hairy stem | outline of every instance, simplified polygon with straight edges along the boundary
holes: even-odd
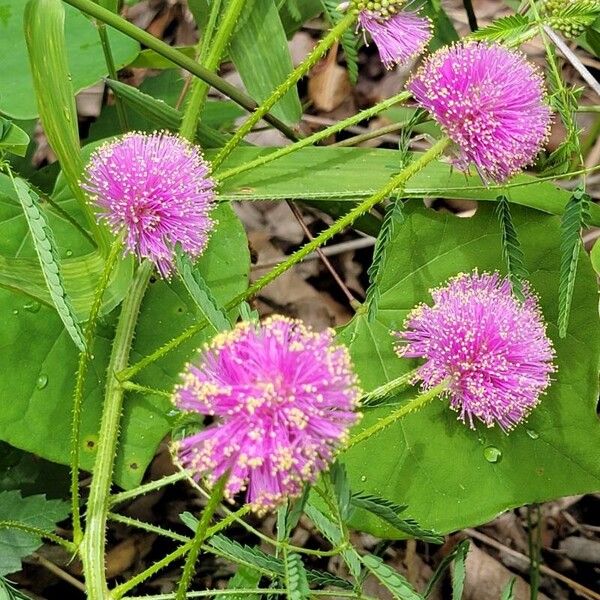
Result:
[[[210,85],[221,92],[248,111],[254,111],[257,107],[257,103],[251,98],[189,57],[149,33],[130,23],[118,15],[97,5],[91,0],[62,0],[68,4],[120,31],[161,55],[193,75],[205,81]],[[263,118],[293,141],[297,139],[296,133],[284,123],[272,115],[266,114]]]
[[[202,65],[211,72],[215,72],[219,65],[223,54],[231,36],[240,14],[246,3],[246,0],[230,0],[227,4],[224,15],[214,36],[208,31],[203,41],[200,56]],[[206,82],[200,79],[195,79],[192,85],[189,99],[186,105],[180,131],[181,135],[191,140],[195,137],[198,121],[207,97],[209,86]],[[212,10],[218,11],[215,4],[211,9],[211,17],[213,16]]]
[[[76,544],[80,543],[83,536],[81,523],[79,489],[79,454],[81,419],[81,414],[85,381],[90,360],[92,355],[97,319],[102,304],[102,300],[113,270],[121,251],[121,240],[117,239],[113,244],[97,287],[84,333],[86,349],[80,353],[73,397],[70,462],[71,476],[71,492],[73,535]]]
[[[126,367],[128,361],[139,310],[153,267],[152,263],[145,261],[139,267],[124,302],[117,326],[111,355],[108,368],[104,404],[99,434],[98,453],[95,462],[87,509],[86,528],[82,544],[82,558],[89,600],[103,600],[108,597],[105,569],[105,532],[114,462],[118,445],[119,425],[121,416],[124,391],[119,381],[115,378],[115,373]]]
[[[442,154],[450,142],[448,138],[442,138],[416,160],[410,163],[397,175],[389,180],[387,184],[377,192],[356,206],[311,241],[284,260],[268,273],[259,279],[244,292],[228,303],[224,308],[228,310],[235,308],[242,302],[251,298],[270,283],[297,263],[303,260],[306,256],[352,224],[360,217],[399,188],[402,188],[409,179]],[[161,358],[204,329],[208,323],[206,319],[202,319],[181,334],[135,364],[116,375],[122,381],[130,379],[140,371]]]
[[[361,399],[361,406],[365,407],[371,405],[376,404],[381,400],[394,393],[401,390],[412,383],[419,369],[414,369],[394,379],[363,395]]]
[[[109,505],[112,507],[126,501],[133,499],[137,497],[157,490],[168,485],[184,480],[186,476],[185,472],[178,472],[173,474],[132,489],[112,495],[109,500]]]
[[[311,52],[308,56],[287,78],[281,85],[277,87],[268,99],[251,114],[216,157],[213,162],[213,168],[217,168],[233,150],[253,128],[284,95],[315,65],[333,44],[337,42],[343,34],[355,21],[356,17],[350,12],[331,29],[328,33]]]
[[[397,104],[408,100],[412,95],[408,92],[402,92],[373,106],[337,123],[299,141],[295,143],[276,150],[247,163],[221,172],[216,174],[216,180],[222,181],[233,176],[235,176],[252,169],[263,166],[273,161],[288,155],[305,147],[313,145],[330,136],[356,124],[364,120],[368,119]]]
[[[76,552],[77,548],[74,543],[59,536],[51,532],[49,532],[40,528],[16,521],[6,520],[2,520],[0,523],[0,529],[13,529],[25,532],[48,540],[61,546],[71,553]]]
[[[408,414],[416,411],[423,407],[447,389],[448,382],[444,381],[435,387],[403,404],[397,409],[371,426],[361,431],[350,439],[343,450],[346,450],[360,443],[376,434]]]
[[[176,600],[185,600],[187,592],[195,571],[195,565],[201,550],[202,545],[207,536],[208,529],[215,512],[223,498],[225,488],[229,475],[227,472],[218,481],[212,490],[211,495],[206,506],[203,511],[187,555],[183,571],[176,594]]]

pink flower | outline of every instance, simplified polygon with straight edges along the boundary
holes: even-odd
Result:
[[[358,13],[358,22],[360,27],[370,35],[377,47],[382,61],[386,68],[390,69],[396,64],[405,64],[423,52],[432,36],[432,26],[430,20],[419,16],[414,12],[393,12],[386,14],[376,10],[364,9]]]
[[[305,482],[312,482],[333,458],[335,449],[347,439],[348,430],[358,419],[356,408],[359,396],[356,377],[352,370],[348,350],[333,343],[334,331],[313,332],[300,322],[276,315],[259,324],[240,323],[231,331],[220,334],[202,350],[197,364],[188,365],[174,394],[174,403],[179,409],[216,417],[216,422],[200,432],[177,442],[178,459],[198,478],[205,476],[210,486],[229,470],[225,494],[230,499],[241,490],[247,490],[247,500],[259,513],[274,507],[287,498],[299,495]]]
[[[179,243],[182,250],[193,258],[197,258],[207,246],[209,234],[214,225],[209,215],[215,203],[214,182],[209,176],[209,168],[198,148],[182,138],[165,132],[149,134],[130,133],[97,149],[92,155],[86,169],[84,187],[102,210],[101,217],[115,234],[125,231],[126,251],[136,254],[139,259],[147,258],[154,262],[163,276],[168,277],[173,269],[175,247]]]
[[[466,170],[472,162],[484,181],[501,183],[533,162],[549,136],[551,113],[545,102],[545,88],[542,78],[535,67],[521,54],[496,44],[465,42],[441,49],[428,58],[408,85],[416,100],[432,114],[459,149],[459,156],[455,163],[459,169]]]
[[[550,374],[556,370],[553,364],[554,353],[552,344],[546,334],[545,327],[536,297],[525,287],[525,300],[521,303],[513,296],[509,280],[496,274],[479,274],[475,271],[470,274],[460,274],[449,280],[446,286],[432,290],[433,306],[419,305],[410,312],[405,322],[405,331],[394,334],[401,340],[395,349],[400,356],[412,358],[426,358],[426,363],[417,370],[423,387],[429,389],[447,380],[449,384],[448,392],[451,408],[459,413],[459,418],[473,427],[474,418],[491,427],[496,423],[507,432],[524,419],[540,401],[540,396],[550,384]]]

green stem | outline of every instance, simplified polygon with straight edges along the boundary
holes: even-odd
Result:
[[[169,530],[143,521],[108,511],[107,516],[108,520],[123,524],[129,527],[135,528],[170,539],[183,543],[191,541],[191,537],[181,535]]]
[[[71,475],[71,492],[73,535],[76,544],[80,543],[83,536],[81,522],[79,490],[79,451],[81,427],[81,416],[84,388],[88,367],[92,354],[97,320],[102,304],[102,300],[113,270],[121,251],[121,239],[117,239],[113,244],[96,289],[95,294],[84,334],[85,338],[86,350],[80,353],[73,397],[71,441],[70,461]]]
[[[208,590],[188,592],[187,598],[198,598],[239,595],[287,595],[289,591],[284,589],[262,588],[253,588],[249,589],[238,589]],[[311,597],[354,598],[358,600],[377,600],[377,598],[360,593],[337,590],[310,590]],[[140,596],[132,596],[126,598],[129,600],[175,600],[175,594],[167,594]]]
[[[232,85],[199,64],[194,59],[189,57],[114,13],[99,6],[91,0],[62,0],[70,5],[118,30],[149,48],[195,76],[203,80],[216,89],[250,112],[256,109],[257,105],[255,101]],[[297,137],[296,133],[284,123],[270,114],[266,114],[263,118],[290,139],[295,141]]]
[[[114,80],[117,80],[117,72],[108,35],[106,26],[104,23],[98,22],[97,27],[102,46],[109,77]],[[122,100],[117,94],[114,93],[115,105],[120,128],[122,132],[126,132],[129,129],[127,117]]]
[[[223,498],[225,488],[229,475],[228,472],[221,477],[212,490],[211,495],[206,506],[203,511],[200,519],[193,539],[190,545],[183,571],[176,594],[176,600],[185,600],[187,592],[195,571],[195,566],[203,543],[207,536],[207,530],[217,508]]]
[[[313,145],[339,132],[364,120],[368,119],[393,106],[410,98],[411,94],[408,92],[402,92],[368,109],[361,111],[354,115],[301,140],[293,144],[281,148],[247,163],[216,174],[216,180],[221,181],[254,168],[263,166],[268,163],[308,146]]]
[[[382,430],[408,414],[418,410],[427,404],[447,389],[448,383],[449,382],[445,381],[435,387],[405,403],[385,417],[381,419],[371,426],[361,431],[350,439],[343,449],[344,451],[360,443],[378,433]]]
[[[86,528],[82,544],[82,558],[89,600],[104,600],[108,593],[106,579],[104,558],[105,552],[105,533],[110,491],[114,464],[118,444],[119,426],[121,416],[124,390],[114,374],[126,367],[128,361],[139,310],[153,267],[152,263],[145,261],[139,266],[123,305],[117,326],[111,355],[108,367],[105,397],[99,434],[98,451],[95,462],[87,509]]]
[[[46,531],[40,528],[16,521],[6,520],[2,520],[0,523],[0,529],[14,529],[46,539],[59,545],[66,549],[70,553],[74,553],[78,550],[76,544],[57,535],[51,532]]]
[[[451,141],[447,138],[442,138],[428,150],[420,155],[418,159],[410,163],[397,175],[389,180],[387,184],[377,192],[359,204],[311,241],[294,253],[264,276],[259,279],[244,292],[228,303],[224,308],[230,310],[249,299],[283,273],[302,260],[313,251],[352,224],[361,216],[370,210],[377,204],[399,188],[402,188],[409,179],[442,154]],[[117,378],[121,381],[129,380],[140,371],[161,358],[204,329],[208,323],[206,319],[202,319],[181,334],[135,364],[117,374]]]
[[[414,379],[418,369],[414,369],[394,379],[363,395],[361,399],[361,405],[363,408],[370,405],[375,404],[380,400],[402,389],[411,384]]]
[[[132,489],[116,494],[112,495],[109,500],[109,505],[112,507],[137,497],[157,490],[168,485],[184,480],[187,475],[183,472],[178,472],[173,474]]]
[[[127,391],[132,391],[148,395],[156,395],[170,399],[173,395],[169,392],[138,384],[130,381],[126,381],[122,383],[123,389]]]
[[[228,3],[216,34],[208,39],[209,31],[205,34],[201,50],[201,64],[211,72],[215,72],[219,65],[223,54],[236,25],[239,15],[246,4],[246,0],[230,0]],[[195,137],[198,121],[206,100],[209,88],[206,82],[196,78],[193,83],[188,102],[185,109],[180,131],[181,135],[191,140]],[[215,4],[211,9],[211,17],[213,16],[212,10],[218,11]]]
[[[350,11],[344,18],[339,21],[317,45],[308,56],[287,78],[281,85],[277,87],[268,99],[251,114],[216,157],[213,162],[213,169],[216,169],[252,129],[285,94],[317,63],[332,45],[340,39],[343,34],[355,21],[355,15]]]
[[[331,147],[352,147],[364,142],[404,129],[411,122],[407,120],[402,122],[394,123],[372,130],[362,134],[355,135],[351,137],[332,144]]]
[[[186,555],[192,549],[193,540],[182,545],[175,550],[133,577],[125,583],[118,586],[112,590],[112,597],[118,600],[124,596],[128,591],[133,589],[176,560]],[[186,597],[184,593],[184,598]]]

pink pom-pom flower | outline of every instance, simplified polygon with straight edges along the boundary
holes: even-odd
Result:
[[[332,330],[316,333],[296,320],[275,315],[261,323],[240,323],[231,331],[219,334],[202,350],[198,361],[188,365],[174,393],[174,403],[179,409],[214,417],[216,422],[175,444],[179,462],[197,478],[205,477],[210,486],[229,471],[224,495],[229,499],[242,490],[247,490],[247,500],[257,512],[264,512],[301,493],[304,483],[314,481],[318,473],[327,467],[338,447],[346,441],[349,429],[358,419],[357,408],[359,391],[346,346],[334,344]]]
[[[519,302],[512,293],[510,281],[498,275],[473,272],[469,274],[460,274],[449,280],[445,286],[431,291],[434,306],[419,305],[409,313],[405,322],[405,330],[394,334],[401,340],[395,348],[399,356],[411,358],[423,358],[427,361],[417,370],[424,389],[430,389],[447,380],[451,408],[459,413],[459,418],[473,428],[475,418],[490,427],[497,423],[504,431],[508,431],[525,419],[533,408],[539,403],[541,395],[550,384],[550,374],[555,371],[553,346],[546,334],[546,329],[536,298],[524,284],[525,301]]]
[[[92,154],[85,172],[84,188],[101,210],[100,215],[114,234],[124,231],[126,250],[142,259],[146,258],[152,261],[164,277],[168,277],[173,270],[175,247],[179,244],[183,252],[196,259],[205,249],[214,221],[208,216],[215,204],[214,182],[209,176],[209,167],[198,148],[181,137],[164,132],[158,132],[151,134],[129,133],[100,147]]]
[[[386,68],[390,69],[397,64],[406,64],[424,51],[432,36],[432,24],[428,18],[419,16],[415,11],[401,11],[400,7],[405,1],[386,2],[386,7],[382,7],[381,3],[363,2],[357,2],[355,10],[358,10],[358,24],[363,31],[368,33],[376,45],[381,59]]]
[[[536,68],[521,53],[509,50],[501,45],[475,42],[465,42],[441,49],[429,57],[408,84],[408,88],[420,104],[428,110],[458,148],[459,154],[454,164],[465,172],[473,163],[484,182],[502,183],[532,163],[548,138],[552,113],[545,101],[545,88],[543,80]]]

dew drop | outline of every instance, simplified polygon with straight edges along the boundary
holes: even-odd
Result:
[[[534,440],[539,438],[539,433],[536,431],[532,429],[528,429],[527,431],[527,435],[532,439]]]
[[[25,304],[24,304],[23,308],[27,311],[32,313],[36,313],[40,310],[41,306],[42,305],[38,302],[36,301],[32,301]]]
[[[68,251],[67,249],[65,253],[66,257],[71,257],[73,255],[73,251],[69,249]]]
[[[36,386],[39,390],[43,389],[47,386],[48,382],[48,377],[47,375],[42,373],[39,376],[36,383]]]
[[[14,315],[18,315],[19,313],[18,309],[14,309],[13,312]]]
[[[365,475],[362,475],[360,479],[361,479],[361,482],[366,482],[367,478]]]
[[[499,463],[502,457],[502,453],[501,450],[493,446],[489,446],[484,449],[484,457],[488,462],[493,463]]]

